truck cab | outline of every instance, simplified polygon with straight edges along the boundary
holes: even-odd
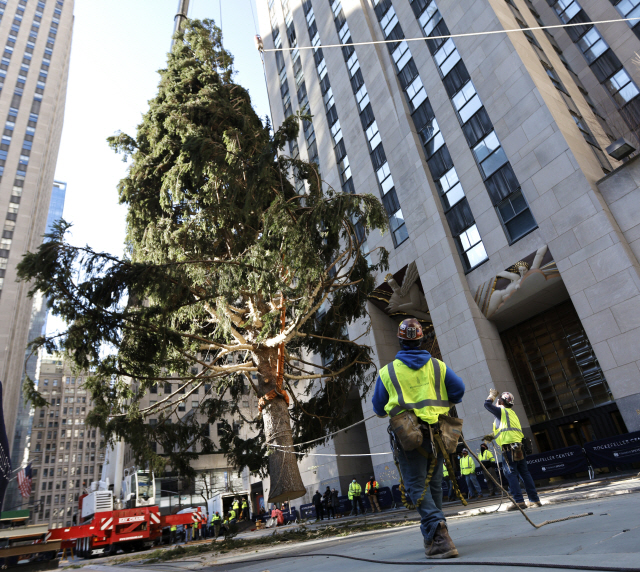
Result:
[[[156,504],[155,499],[156,494],[154,477],[152,472],[145,470],[125,469],[121,492],[121,497],[125,508],[134,508],[139,507],[152,506]]]

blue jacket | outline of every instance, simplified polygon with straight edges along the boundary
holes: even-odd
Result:
[[[430,354],[427,350],[407,349],[402,349],[397,353],[396,358],[412,369],[417,370],[424,366],[431,358]],[[447,366],[445,380],[445,385],[448,397],[450,402],[456,404],[461,402],[465,391],[465,385],[461,378],[456,374]],[[389,395],[379,375],[377,378],[372,401],[373,409],[375,414],[382,417],[386,416],[385,407],[389,400]]]

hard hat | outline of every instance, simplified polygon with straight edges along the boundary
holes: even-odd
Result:
[[[423,332],[422,327],[419,321],[414,318],[410,318],[402,321],[399,325],[397,336],[399,339],[406,340],[419,340],[423,338]]]
[[[513,406],[514,402],[514,396],[509,392],[503,392],[500,397],[500,398],[506,405]]]
[[[462,453],[467,453],[468,455],[468,451],[465,447],[462,451]]]

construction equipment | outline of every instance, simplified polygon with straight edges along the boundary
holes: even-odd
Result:
[[[189,525],[200,522],[206,523],[206,516],[198,509],[188,513],[161,516],[158,506],[151,506],[128,509],[95,512],[82,524],[66,528],[50,529],[46,537],[47,542],[58,540],[62,543],[62,548],[73,548],[76,555],[88,558],[100,555],[105,556],[114,555],[120,550],[130,552],[148,549],[161,542],[163,530],[174,526]]]
[[[51,569],[58,566],[57,554],[61,546],[60,540],[45,541],[48,525],[25,525],[30,515],[30,510],[15,510],[4,512],[0,515],[0,565],[3,569],[16,567],[25,572],[32,572]]]

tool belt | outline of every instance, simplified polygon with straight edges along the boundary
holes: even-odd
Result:
[[[522,443],[512,443],[510,444],[506,444],[502,445],[502,452],[510,452],[512,456],[512,460],[515,462],[525,459],[525,450]]]

